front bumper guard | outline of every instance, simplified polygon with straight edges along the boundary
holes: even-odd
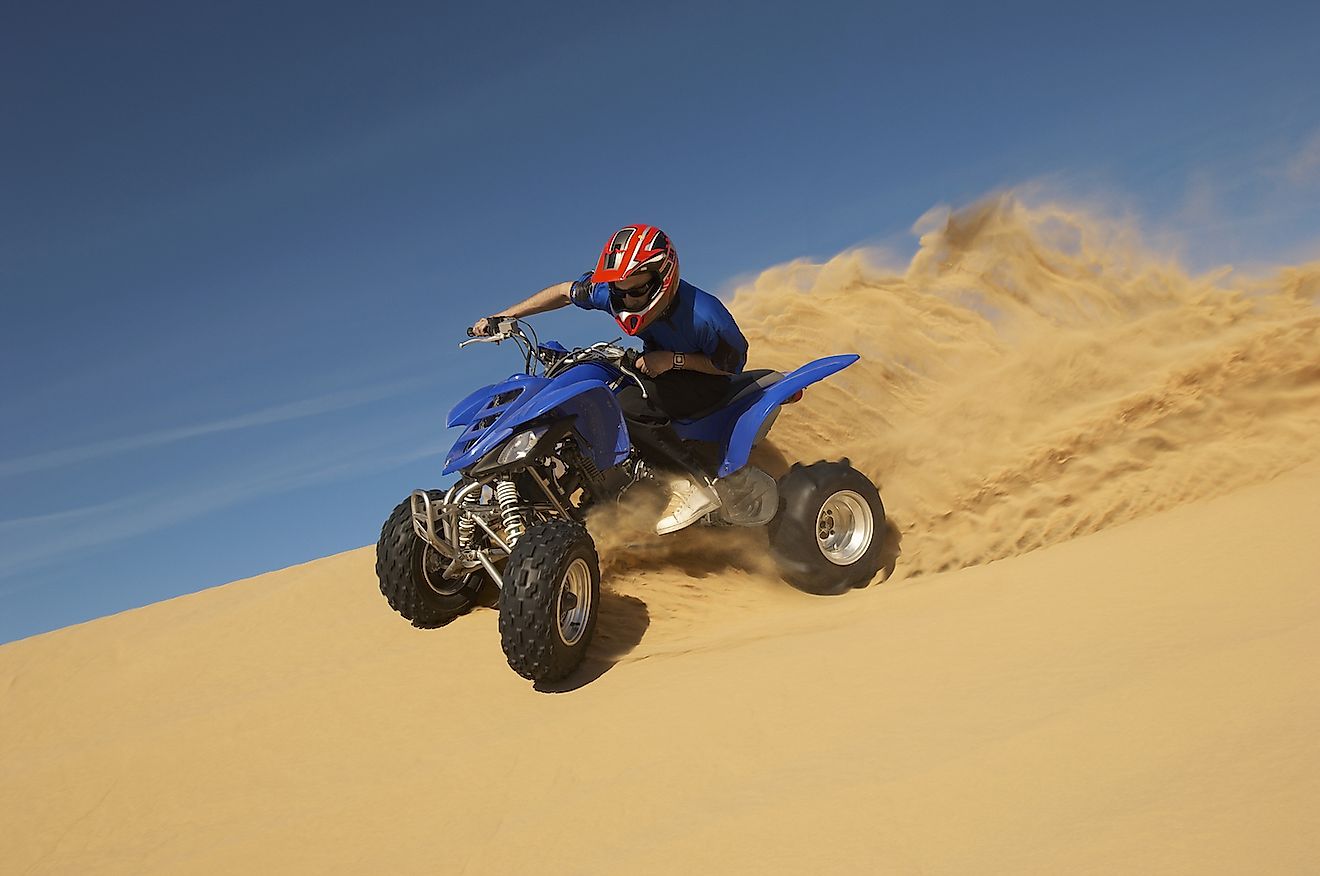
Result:
[[[466,515],[473,525],[482,529],[508,554],[508,548],[482,517],[480,512],[495,510],[484,506],[465,505],[461,502],[462,495],[455,497],[461,501],[437,501],[425,489],[412,491],[410,498],[412,522],[415,534],[450,562],[441,575],[448,580],[458,578],[477,568],[484,568],[498,587],[503,587],[502,578],[487,550],[463,550],[456,545],[460,516]]]

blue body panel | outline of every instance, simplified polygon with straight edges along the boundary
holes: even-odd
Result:
[[[583,449],[602,470],[616,465],[626,457],[630,447],[623,415],[607,384],[618,375],[610,369],[590,362],[573,367],[552,379],[518,374],[505,381],[479,389],[454,406],[447,417],[447,424],[467,426],[447,455],[442,475],[467,468],[504,442],[529,422],[552,412],[559,416],[577,416],[575,427],[586,445]],[[500,399],[516,391],[517,397]]]
[[[709,442],[724,445],[736,421],[760,396],[753,396],[731,406],[717,410],[699,420],[672,420],[672,426],[682,440],[689,441],[693,440]]]
[[[446,427],[468,426],[491,397],[521,385],[526,386],[525,381],[533,378],[525,374],[518,374],[501,383],[486,385],[474,391],[453,406],[446,417]]]
[[[717,473],[719,477],[725,477],[746,465],[755,439],[767,417],[798,391],[843,369],[860,359],[855,353],[822,358],[800,367],[742,405],[716,412],[705,418],[691,423],[675,423],[676,430],[684,439],[714,440],[727,444],[724,459]]]
[[[537,419],[575,417],[574,426],[584,445],[582,449],[602,471],[623,462],[632,448],[622,411],[609,384],[620,376],[616,370],[593,361],[577,365],[551,379],[521,373],[478,389],[454,405],[446,419],[447,425],[465,427],[446,457],[443,475],[467,469]],[[854,353],[823,358],[802,366],[758,394],[695,421],[673,421],[674,428],[682,439],[716,442],[726,449],[718,474],[722,478],[746,466],[752,446],[766,419],[797,391],[835,373],[859,359]]]

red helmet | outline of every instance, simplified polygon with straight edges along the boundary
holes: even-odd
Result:
[[[667,234],[652,225],[635,224],[623,227],[611,237],[605,246],[592,276],[593,283],[609,283],[611,309],[619,324],[628,335],[637,335],[667,310],[677,294],[679,282],[679,264],[677,254]],[[647,282],[626,291],[628,296],[614,284],[620,281],[644,276],[649,277]]]

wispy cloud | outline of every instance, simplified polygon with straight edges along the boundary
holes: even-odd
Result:
[[[273,406],[227,418],[117,438],[0,461],[0,478],[32,473],[222,433],[292,421],[359,406],[415,390],[425,383],[425,379],[414,378],[357,389],[342,391]]]
[[[258,498],[396,467],[444,452],[449,442],[432,440],[410,444],[400,430],[392,430],[392,437],[335,442],[314,453],[292,447],[257,464],[248,461],[240,471],[213,473],[207,480],[139,493],[88,506],[0,522],[0,580],[52,563],[81,550],[107,545],[172,526],[197,517]],[[0,594],[23,588],[20,584],[1,589]]]
[[[1280,137],[1247,152],[1197,164],[1185,170],[1182,194],[1171,210],[1147,204],[1132,211],[1141,218],[1145,240],[1155,248],[1177,253],[1193,270],[1208,270],[1227,265],[1249,272],[1272,269],[1280,263],[1315,258],[1314,236],[1307,233],[1317,214],[1316,190],[1320,190],[1320,128],[1301,136]]]
[[[1316,129],[1298,150],[1289,157],[1284,167],[1284,177],[1294,185],[1308,187],[1320,185],[1320,129]]]

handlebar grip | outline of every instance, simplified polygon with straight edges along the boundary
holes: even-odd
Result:
[[[471,338],[474,337],[478,337],[472,326],[468,326],[466,330],[467,336]]]

